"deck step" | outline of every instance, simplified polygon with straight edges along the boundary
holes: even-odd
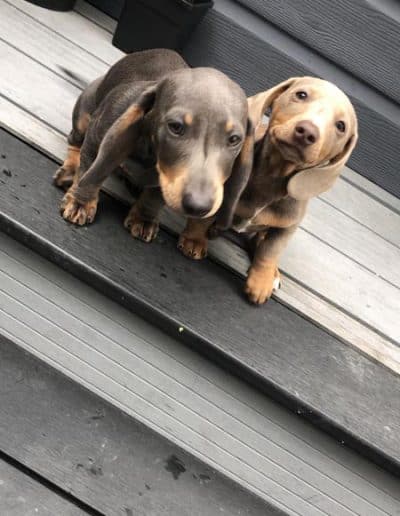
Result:
[[[399,472],[400,452],[397,436],[400,429],[400,378],[381,365],[372,361],[275,300],[271,300],[266,308],[254,309],[241,296],[242,280],[211,261],[196,263],[186,259],[176,251],[176,239],[163,231],[151,246],[132,239],[122,226],[125,207],[104,195],[96,222],[90,228],[76,228],[65,223],[58,214],[58,205],[62,194],[51,183],[50,178],[57,164],[4,131],[0,131],[0,147],[7,155],[7,164],[12,176],[4,175],[0,191],[0,226],[2,230],[96,288],[108,296],[226,368],[250,382],[263,392],[283,403],[300,416],[308,419],[331,433],[338,439],[354,447],[393,471]]]
[[[3,468],[0,461],[0,479],[8,483],[0,486],[2,513],[11,516],[34,514],[72,516],[91,514],[98,516],[206,516],[223,513],[231,515],[278,516],[284,513],[244,489],[182,449],[58,372],[0,335],[0,390],[2,397],[1,408],[0,449],[29,469],[81,503],[86,510],[81,510],[43,487],[34,485],[26,479],[18,485],[18,493],[27,499],[25,511],[21,501],[4,499],[5,489],[18,472],[7,472],[8,480],[3,477]],[[7,501],[13,509],[7,512]],[[46,511],[48,502],[51,510]]]
[[[397,515],[400,502],[396,479],[325,434],[201,356],[7,236],[0,233],[0,333],[11,339],[12,343],[0,338],[0,421],[0,458],[6,454],[49,488],[79,507],[90,507],[105,514],[128,514],[128,508],[135,514],[163,514],[210,516],[222,511],[229,514],[265,515],[286,514],[346,516],[372,516]],[[41,362],[23,353],[19,346],[39,358]]]

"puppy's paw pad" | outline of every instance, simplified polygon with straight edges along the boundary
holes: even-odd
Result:
[[[207,239],[190,239],[183,235],[181,235],[178,242],[178,248],[186,257],[197,260],[203,259],[207,256],[208,244]]]
[[[74,171],[68,168],[64,168],[62,165],[56,172],[53,177],[53,182],[56,186],[65,190],[67,190],[72,185],[74,177]]]
[[[141,220],[137,214],[129,214],[126,218],[124,222],[124,226],[131,233],[132,237],[136,238],[145,242],[149,243],[155,239],[157,235],[159,230],[159,226],[158,222],[154,221],[149,221]]]
[[[254,304],[259,305],[263,304],[268,301],[271,296],[273,292],[275,281],[280,279],[274,276],[270,277],[269,275],[257,272],[250,268],[248,277],[247,277],[245,289],[245,293],[247,296],[249,301]]]
[[[69,222],[81,226],[87,224],[92,223],[95,217],[97,209],[97,200],[90,201],[86,203],[81,203],[76,200],[73,195],[67,193],[64,197],[60,207],[60,212],[63,218]]]

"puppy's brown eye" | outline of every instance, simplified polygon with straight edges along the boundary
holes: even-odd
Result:
[[[343,121],[339,121],[335,123],[336,127],[340,132],[344,133],[346,128],[346,126],[344,122]]]
[[[228,142],[230,146],[237,146],[242,140],[240,136],[235,134],[234,134],[230,136],[229,135]]]
[[[185,127],[183,123],[176,121],[171,121],[167,123],[168,127],[168,128],[171,133],[177,136],[181,136],[183,135],[185,131]]]
[[[304,91],[300,91],[296,92],[296,97],[301,100],[305,100],[308,96],[308,94]]]

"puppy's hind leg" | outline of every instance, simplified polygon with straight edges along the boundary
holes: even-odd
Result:
[[[73,127],[68,137],[68,147],[67,156],[62,165],[56,172],[53,178],[55,185],[65,190],[72,186],[76,173],[79,169],[80,163],[80,151],[90,119],[90,115],[86,112],[81,112],[80,106],[81,104],[81,99],[79,99],[74,109],[73,118]]]
[[[89,85],[82,93],[78,99],[74,107],[72,117],[72,129],[68,137],[68,149],[67,156],[62,166],[56,172],[53,178],[55,185],[65,190],[71,187],[77,175],[80,165],[80,152],[89,124],[92,114],[96,107],[95,94],[101,77]]]

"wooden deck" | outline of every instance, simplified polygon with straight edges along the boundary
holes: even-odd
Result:
[[[282,266],[284,276],[283,287],[276,295],[277,299],[313,321],[333,334],[400,374],[400,326],[398,322],[400,301],[400,201],[347,168],[333,190],[312,202],[307,216],[284,256]],[[69,132],[72,107],[82,85],[67,70],[86,81],[90,81],[104,72],[122,53],[110,44],[111,35],[115,22],[84,2],[78,2],[75,12],[59,13],[42,9],[21,0],[2,0],[0,7],[0,28],[3,38],[0,42],[2,73],[0,77],[0,124],[59,161],[63,158],[66,149],[65,136]],[[223,239],[212,244],[210,255],[243,276],[247,267],[247,259],[242,252]],[[162,223],[177,232],[182,223],[173,215],[166,213]],[[130,196],[117,185],[111,181],[107,186],[108,191],[125,200]]]
[[[86,514],[208,516],[224,511],[229,514],[273,514],[353,516],[400,515],[398,480],[345,446],[343,441],[399,474],[400,389],[400,200],[347,168],[333,190],[312,202],[308,215],[283,259],[284,286],[267,306],[255,310],[238,295],[248,264],[243,251],[224,239],[212,242],[209,262],[188,262],[175,249],[174,236],[183,225],[180,219],[166,211],[158,240],[151,247],[131,239],[120,223],[131,197],[116,178],[107,183],[101,209],[97,223],[77,231],[56,215],[61,192],[51,185],[51,174],[65,154],[72,108],[84,82],[99,76],[123,54],[110,44],[116,22],[81,0],[73,12],[59,13],[42,9],[22,0],[0,0],[0,128],[0,155],[0,204],[0,229],[34,250],[30,250],[0,233],[0,512],[9,515]],[[303,416],[334,435],[338,442],[303,420]],[[103,253],[103,242],[112,234],[112,253]],[[188,277],[201,287],[194,297]],[[39,258],[38,252],[61,267]],[[20,350],[21,346],[47,365]],[[19,497],[17,490],[21,485],[26,497]],[[219,308],[224,316],[214,317]],[[72,272],[80,281],[60,269]]]

